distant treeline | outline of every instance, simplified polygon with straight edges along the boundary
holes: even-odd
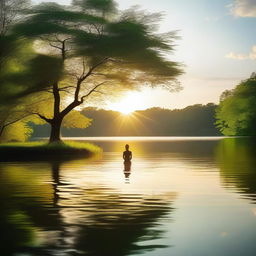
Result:
[[[86,108],[81,111],[82,114],[89,118],[93,119],[92,125],[85,129],[69,128],[71,129],[63,128],[62,131],[62,136],[66,136],[70,137],[77,136],[152,136],[212,136],[221,135],[217,128],[215,126],[215,112],[217,105],[210,103],[206,105],[200,105],[200,104],[189,106],[183,109],[176,109],[174,110],[158,108],[153,108],[141,111],[137,111],[130,115],[126,116],[116,111],[105,110],[93,108]],[[46,125],[33,125],[34,132],[33,137],[41,137],[48,136],[50,127]]]

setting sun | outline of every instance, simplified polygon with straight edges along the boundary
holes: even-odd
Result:
[[[128,92],[126,95],[117,102],[111,103],[108,106],[108,108],[115,111],[119,111],[121,113],[125,115],[128,115],[132,113],[137,110],[141,110],[146,108],[145,105],[145,101],[144,103],[143,97],[140,92]]]

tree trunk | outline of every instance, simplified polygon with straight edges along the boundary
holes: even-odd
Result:
[[[54,142],[60,142],[61,140],[61,136],[60,131],[61,133],[61,127],[62,119],[60,120],[52,120],[51,125],[51,133],[49,142],[51,143]]]
[[[0,125],[0,139],[2,137],[4,129],[5,129],[5,126],[4,125]]]
[[[53,118],[50,123],[51,124],[51,128],[50,143],[55,142],[59,142],[61,141],[60,134],[61,129],[61,125],[63,118],[61,118],[60,113],[60,95],[58,86],[58,82],[55,82],[53,85],[54,104],[54,113]]]

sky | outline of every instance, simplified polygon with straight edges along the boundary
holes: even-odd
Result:
[[[125,9],[138,4],[142,9],[154,12],[162,12],[164,17],[160,24],[160,31],[163,32],[177,30],[180,38],[176,43],[175,53],[167,57],[173,60],[183,63],[185,74],[179,77],[183,90],[176,93],[172,93],[164,90],[156,89],[146,89],[142,91],[127,95],[122,102],[108,103],[106,108],[113,109],[121,108],[128,99],[136,96],[136,103],[133,107],[139,109],[143,109],[151,107],[176,108],[182,108],[194,104],[206,104],[210,102],[218,103],[221,93],[226,90],[234,88],[240,81],[249,77],[252,72],[256,71],[256,0],[157,0],[117,0],[120,9]],[[68,4],[72,1],[66,0],[56,0],[55,2],[62,4]],[[45,2],[49,1],[34,0],[34,3]]]

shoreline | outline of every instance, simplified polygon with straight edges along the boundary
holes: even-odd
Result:
[[[30,142],[20,143],[20,142],[0,144],[0,162],[23,161],[62,161],[71,160],[75,159],[88,158],[94,155],[102,153],[102,149],[94,144],[85,142],[72,142],[72,141],[60,143],[53,143],[51,144],[43,142],[37,142]]]

